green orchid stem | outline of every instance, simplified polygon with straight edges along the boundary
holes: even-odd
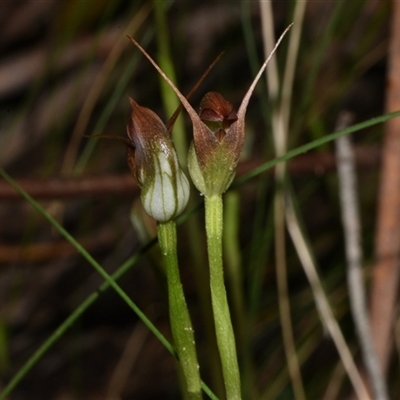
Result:
[[[200,374],[195,345],[194,334],[180,278],[177,255],[177,244],[176,223],[173,221],[163,223],[158,223],[158,238],[166,270],[168,285],[169,307],[171,329],[178,358],[186,381],[188,398],[192,400],[202,399]]]
[[[224,282],[224,277],[222,257],[223,206],[222,195],[212,195],[210,196],[205,196],[205,209],[206,227],[207,243],[210,271],[210,278],[211,296],[217,340],[222,366],[226,395],[228,400],[241,400],[241,387],[235,340]]]

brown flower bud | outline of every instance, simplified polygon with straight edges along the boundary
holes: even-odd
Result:
[[[224,130],[230,127],[231,124],[237,120],[237,115],[233,108],[232,104],[223,98],[223,96],[216,92],[208,92],[202,99],[200,105],[199,116],[202,121],[209,122],[214,122],[219,124],[219,128]]]
[[[180,167],[172,141],[163,122],[152,110],[138,105],[134,100],[130,99],[132,110],[131,118],[127,126],[128,141],[131,145],[127,145],[127,156],[128,164],[141,189],[141,198],[145,211],[158,222],[166,222],[173,219],[179,215],[187,205],[190,187],[187,179]]]

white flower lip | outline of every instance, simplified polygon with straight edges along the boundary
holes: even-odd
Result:
[[[128,153],[128,164],[141,189],[141,195],[142,203],[147,214],[159,222],[168,222],[177,217],[185,208],[189,199],[190,185],[179,164],[174,145],[166,127],[158,116],[151,110],[137,104],[134,100],[130,99],[132,110],[131,120],[128,124],[127,131],[129,140]]]
[[[159,222],[168,222],[180,214],[186,206],[189,199],[190,187],[188,180],[180,168],[175,153],[172,160],[161,151],[157,156],[154,156],[154,163],[155,169],[154,174],[154,178],[150,184],[143,187],[141,199],[145,210],[145,212]]]

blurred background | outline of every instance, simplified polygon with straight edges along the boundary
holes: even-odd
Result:
[[[143,248],[155,235],[155,224],[145,216],[138,202],[138,189],[128,170],[124,145],[118,140],[86,138],[98,134],[124,136],[130,115],[129,96],[167,121],[179,102],[163,85],[156,71],[126,36],[134,37],[186,94],[221,51],[226,52],[190,100],[196,110],[204,93],[217,90],[237,108],[267,54],[259,1],[190,0],[166,1],[47,0],[43,1],[0,1],[0,165],[73,235],[111,275],[127,260],[133,264],[118,282],[163,334],[170,338],[164,275],[156,244]],[[110,289],[96,296],[103,279],[60,234],[4,181],[0,180],[0,391],[48,337],[93,293],[97,299],[48,350],[18,384],[8,398],[17,400],[48,399],[181,399],[174,359],[116,293]],[[392,2],[375,0],[343,2],[333,1],[307,1],[295,65],[287,148],[292,149],[335,132],[341,112],[349,113],[352,125],[384,113],[388,95],[387,76],[392,14]],[[241,305],[233,313],[247,399],[294,399],[291,377],[286,361],[278,301],[274,239],[274,196],[276,185],[272,169],[237,185],[227,196],[227,230],[235,237],[227,238],[226,264],[241,271],[226,273],[235,283],[227,286],[231,302]],[[306,241],[317,266],[323,287],[358,367],[364,368],[349,304],[344,244],[334,146],[330,142],[289,161],[287,173]],[[319,316],[309,284],[292,242],[286,233],[287,279],[293,334],[307,400],[351,398],[353,391],[337,352]],[[219,397],[223,398],[207,315],[207,267],[201,198],[194,191],[188,210],[196,210],[178,226],[180,267],[198,344],[202,378]],[[352,134],[357,169],[364,271],[369,288],[376,251],[381,154],[385,125],[379,124]],[[255,90],[246,116],[246,141],[237,176],[241,176],[275,157],[271,119],[277,99],[271,99],[264,76]],[[395,313],[390,321],[386,368],[390,398],[400,398],[399,367],[400,331],[395,284],[391,305]],[[272,1],[274,32],[277,38],[294,19],[295,1]],[[184,111],[176,123],[173,135],[183,167],[192,125]],[[282,77],[287,64],[288,39],[284,40],[276,55],[278,75]]]

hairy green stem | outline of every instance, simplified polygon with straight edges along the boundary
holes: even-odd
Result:
[[[221,359],[226,395],[228,400],[241,400],[241,389],[240,378],[235,341],[228,303],[224,282],[224,278],[222,258],[222,241],[223,219],[223,204],[221,195],[205,196],[206,229],[208,254],[210,270],[210,278],[211,296],[216,332],[217,342]]]
[[[177,255],[177,246],[176,223],[173,221],[163,223],[158,223],[158,238],[166,270],[168,285],[169,308],[171,329],[176,350],[187,386],[188,398],[193,400],[202,399],[201,387],[201,383],[195,345],[194,334],[180,278]]]

